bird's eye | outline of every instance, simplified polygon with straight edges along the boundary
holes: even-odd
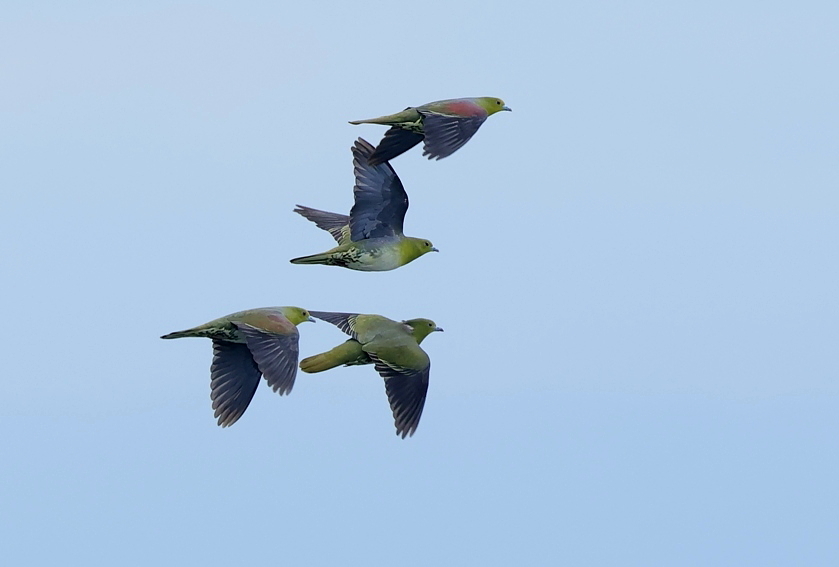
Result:
[[[499,106],[501,103],[501,101],[496,101],[496,102]]]
[[[430,242],[427,242],[426,240],[425,244],[426,246],[430,246]]]

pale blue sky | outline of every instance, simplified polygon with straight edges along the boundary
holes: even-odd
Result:
[[[508,565],[653,566],[834,565],[839,563],[839,359],[839,133],[839,6],[828,2],[510,2],[426,2],[412,5],[364,1],[352,3],[196,2],[6,3],[0,23],[0,261],[3,267],[3,435],[0,439],[0,540],[4,558],[16,565]],[[423,343],[433,362],[428,401],[416,436],[397,439],[381,380],[369,366],[299,377],[292,395],[283,399],[261,386],[245,416],[229,430],[216,427],[209,401],[210,341],[160,341],[158,336],[241,309],[271,305],[431,318],[447,330]],[[330,237],[291,211],[296,203],[345,213],[352,204],[351,142],[359,135],[376,142],[385,129],[346,122],[459,96],[501,96],[514,111],[491,117],[471,142],[449,159],[428,163],[417,149],[393,161],[411,199],[405,233],[430,239],[441,251],[393,272],[371,273],[289,264],[287,259],[330,247]],[[339,330],[323,322],[301,327],[301,352],[312,355],[345,339]]]

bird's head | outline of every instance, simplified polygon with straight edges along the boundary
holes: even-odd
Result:
[[[412,328],[412,334],[419,344],[420,342],[432,332],[438,331],[443,332],[442,328],[437,326],[435,322],[431,320],[422,318],[403,321],[404,323]]]
[[[295,325],[299,325],[301,323],[306,321],[315,322],[315,319],[310,316],[309,312],[305,309],[297,307],[282,307],[281,310],[283,314],[289,321]]]
[[[402,251],[407,263],[429,252],[439,252],[428,239],[409,237],[403,241],[402,247],[403,247]]]
[[[511,108],[505,105],[504,101],[498,98],[486,97],[481,97],[476,100],[477,104],[483,108],[490,115],[500,111],[511,111]]]

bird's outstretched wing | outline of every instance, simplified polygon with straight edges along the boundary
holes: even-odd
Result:
[[[331,323],[335,325],[341,330],[352,337],[352,338],[357,340],[358,338],[355,328],[356,321],[360,314],[352,313],[328,312],[310,311],[309,312],[311,316]]]
[[[365,239],[402,235],[404,218],[409,205],[408,197],[400,180],[390,164],[386,162],[372,166],[368,161],[374,149],[370,143],[359,137],[352,148],[355,179],[354,193],[355,203],[350,212],[350,225],[351,239],[356,242]]]
[[[297,205],[294,211],[308,220],[312,221],[320,228],[329,232],[339,245],[346,243],[350,240],[350,233],[349,226],[350,216],[323,211],[300,205]]]
[[[246,344],[217,340],[213,340],[214,354],[211,366],[211,393],[212,407],[219,426],[226,427],[232,425],[242,416],[252,399],[260,380],[261,372],[250,351]]]
[[[299,333],[295,327],[289,333],[279,334],[266,331],[242,322],[232,322],[244,336],[249,351],[269,386],[276,392],[283,395],[291,392],[295,380],[299,355]]]
[[[487,115],[479,115],[466,117],[449,115],[426,111],[422,111],[425,136],[423,155],[431,159],[438,160],[449,156],[460,148],[475,134],[486,119]]]
[[[422,133],[415,131],[409,130],[399,126],[394,126],[387,130],[384,136],[368,159],[368,163],[372,166],[378,165],[391,160],[414,147],[422,141],[424,137]]]
[[[407,368],[380,358],[375,353],[367,353],[374,362],[376,371],[384,378],[387,396],[392,412],[396,429],[396,434],[404,438],[413,435],[418,426],[425,402],[429,383],[430,367],[430,362],[422,368]]]

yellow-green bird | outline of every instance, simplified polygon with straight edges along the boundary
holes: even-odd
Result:
[[[349,124],[378,124],[391,126],[370,158],[370,163],[375,165],[395,158],[424,140],[423,156],[438,160],[447,157],[459,149],[471,138],[490,115],[500,111],[512,111],[501,99],[490,97],[477,97],[444,100],[429,103],[416,107],[409,107],[398,113],[371,119],[353,121]]]
[[[377,315],[311,311],[312,316],[334,324],[349,335],[351,339],[327,352],[303,359],[300,363],[300,368],[307,373],[321,372],[340,365],[351,365],[374,364],[377,372],[384,378],[386,391],[394,419],[396,431],[403,439],[416,431],[426,399],[430,370],[430,359],[419,345],[431,332],[444,330],[428,319],[415,319],[399,322]]]
[[[299,355],[299,334],[296,326],[305,321],[316,322],[307,310],[297,307],[268,307],[247,310],[231,314],[190,329],[163,335],[161,339],[172,339],[186,337],[204,337],[212,339],[214,354],[211,366],[211,401],[219,426],[226,427],[236,422],[243,414],[251,401],[262,375],[273,390],[281,395],[289,393],[294,385]]]
[[[323,264],[363,271],[387,271],[400,267],[429,252],[437,251],[429,240],[404,236],[403,231],[404,218],[409,205],[408,197],[398,176],[388,163],[370,165],[368,159],[373,151],[373,146],[359,137],[352,148],[355,178],[354,203],[349,216],[319,210],[299,205],[293,210],[333,235],[339,246],[322,253],[291,259],[292,264]]]

